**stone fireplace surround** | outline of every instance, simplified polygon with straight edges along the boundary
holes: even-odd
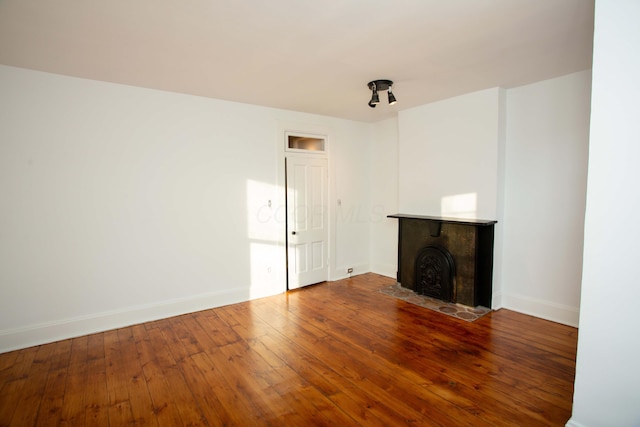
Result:
[[[449,254],[453,261],[451,290],[440,299],[472,307],[481,306],[491,308],[493,262],[494,226],[497,221],[400,214],[387,216],[399,219],[398,250],[398,265],[397,280],[400,285],[417,293],[422,293],[417,281],[416,262],[419,254],[434,248]]]

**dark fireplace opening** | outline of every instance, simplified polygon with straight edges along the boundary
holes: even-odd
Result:
[[[455,300],[453,293],[455,288],[454,284],[455,276],[455,266],[453,258],[447,249],[437,246],[428,246],[420,250],[416,258],[415,270],[416,272],[416,293],[436,298],[444,301],[451,302]]]

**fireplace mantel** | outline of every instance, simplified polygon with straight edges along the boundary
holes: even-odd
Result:
[[[465,305],[474,307],[479,305],[490,308],[492,291],[494,231],[495,220],[466,219],[445,217],[404,214],[394,214],[387,217],[399,219],[398,250],[398,266],[397,279],[401,286],[417,291],[415,262],[417,254],[426,247],[434,246],[444,248],[452,255],[455,265],[453,301]]]
[[[406,214],[399,214],[388,215],[389,218],[408,219],[425,220],[432,221],[436,221],[444,223],[452,223],[465,225],[482,226],[488,226],[498,223],[494,220],[469,219],[455,218],[451,217],[429,216],[416,215]]]

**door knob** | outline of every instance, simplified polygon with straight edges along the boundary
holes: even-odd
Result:
[[[294,231],[292,231],[292,235],[296,235],[296,232]]]

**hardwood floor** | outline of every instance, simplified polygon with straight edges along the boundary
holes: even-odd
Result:
[[[0,426],[67,425],[116,426],[131,424],[170,426],[190,425],[229,426],[272,425],[276,426],[349,425],[378,426],[408,425],[445,426],[563,426],[571,415],[577,334],[576,329],[505,310],[495,311],[471,324],[381,294],[377,290],[395,281],[372,273],[348,279],[309,287],[294,292],[7,353],[0,355]]]

